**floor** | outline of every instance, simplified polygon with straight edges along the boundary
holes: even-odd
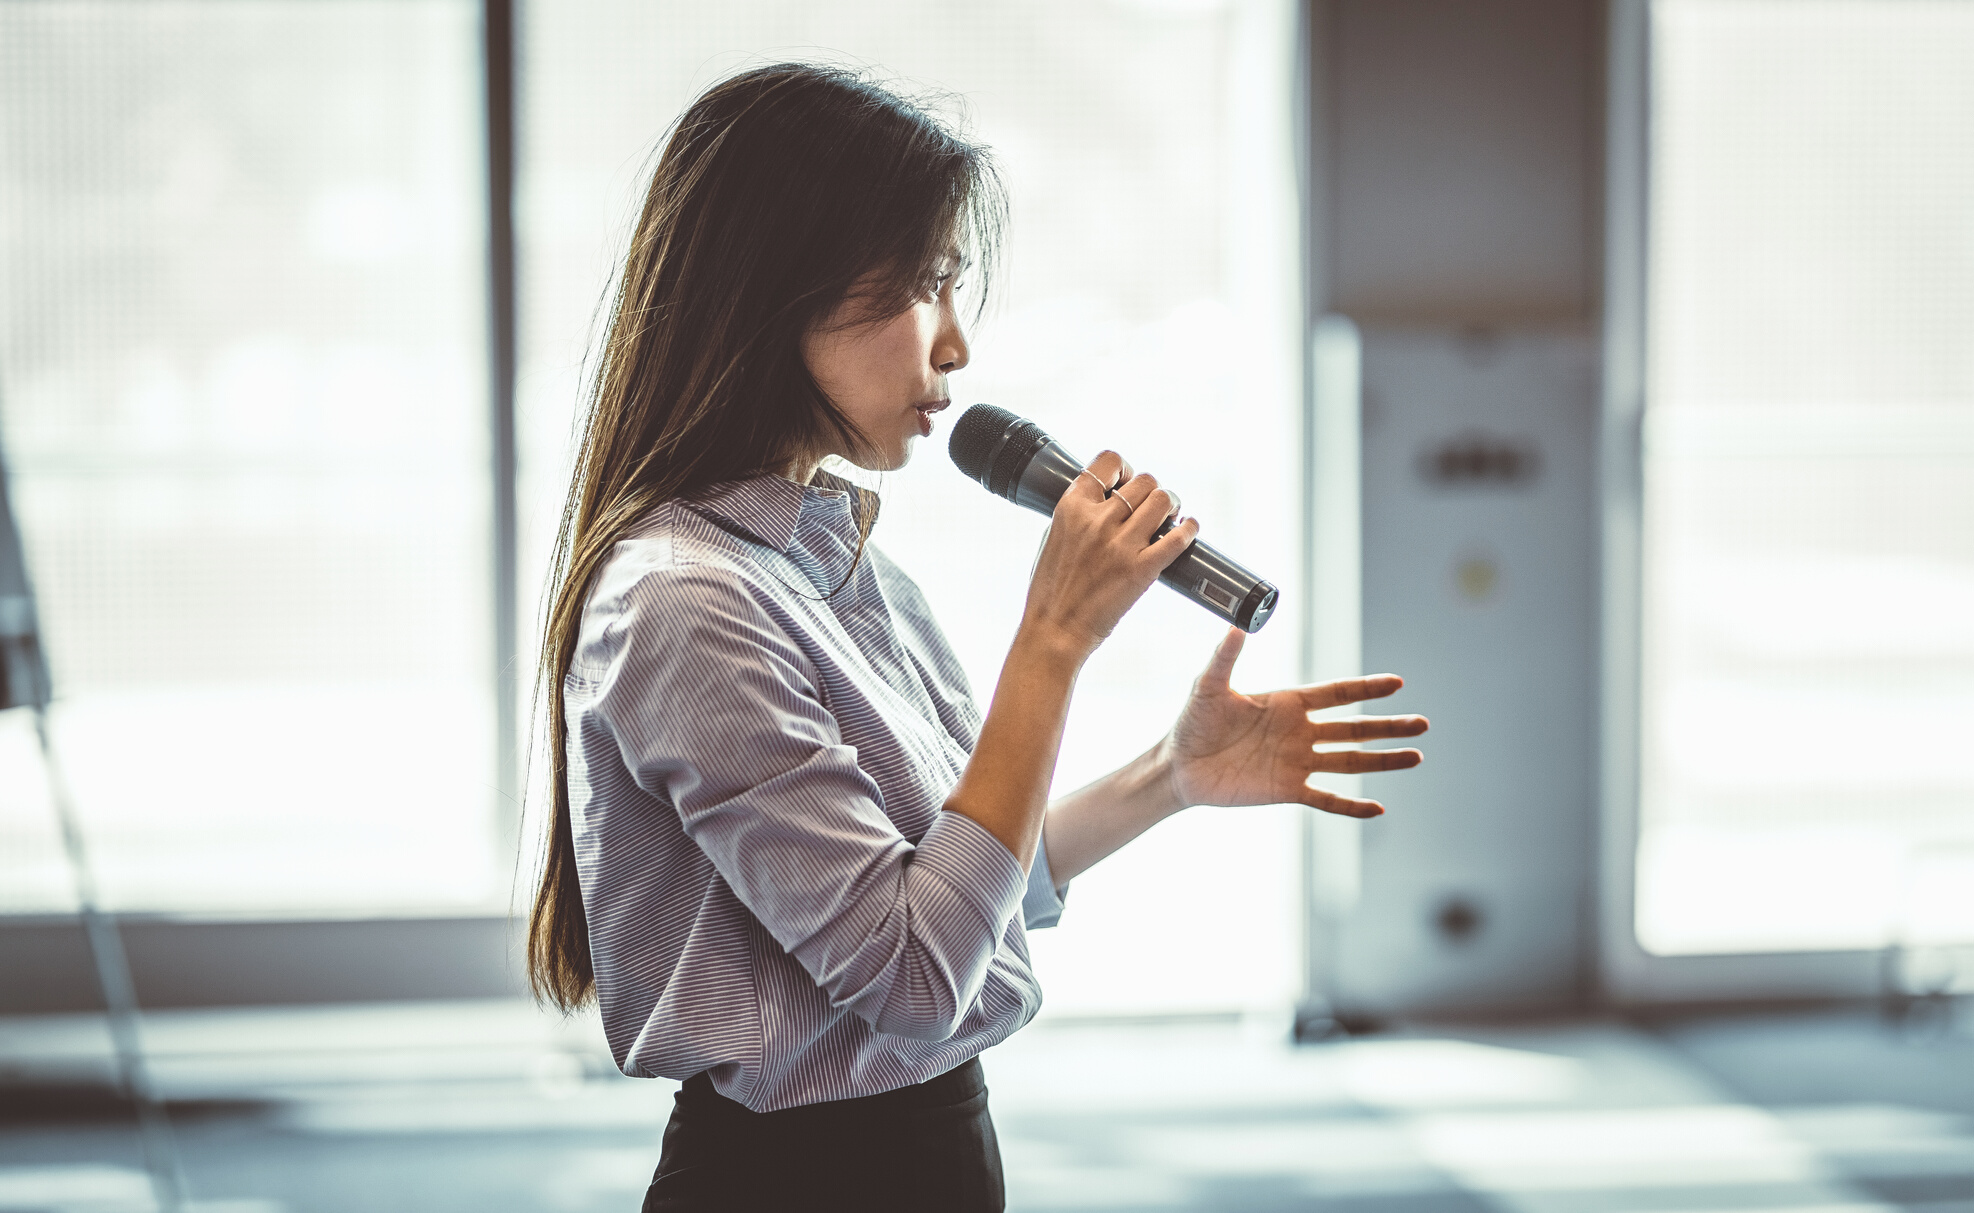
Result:
[[[1936,1018],[1896,1031],[1863,1009],[1630,1024],[1611,1021],[1406,1031],[1321,1045],[1287,1045],[1282,1023],[1264,1019],[1139,1024],[1040,1022],[986,1056],[1013,1210],[1329,1210],[1344,1213],[1974,1213],[1974,1026]],[[671,1084],[617,1078],[587,1022],[561,1023],[515,1003],[163,1013],[147,1027],[199,1213],[581,1213],[634,1210],[653,1163]],[[86,1016],[0,1020],[0,1209],[10,1213],[132,1213],[153,1209],[134,1131],[88,1084],[106,1073],[101,1025]]]

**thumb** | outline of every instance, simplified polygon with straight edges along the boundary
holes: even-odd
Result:
[[[1246,634],[1238,628],[1230,628],[1220,641],[1199,680],[1200,690],[1227,691],[1230,687],[1231,673],[1244,644]]]

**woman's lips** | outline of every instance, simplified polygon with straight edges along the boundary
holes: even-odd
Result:
[[[929,437],[932,432],[932,427],[931,415],[950,406],[950,400],[940,400],[915,405],[914,408],[918,415],[920,432],[921,436]]]

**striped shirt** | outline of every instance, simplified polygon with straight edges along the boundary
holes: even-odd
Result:
[[[825,474],[811,487],[764,475],[661,506],[614,549],[587,599],[564,692],[574,838],[604,1028],[618,1065],[630,1076],[685,1078],[706,1071],[719,1092],[757,1112],[873,1094],[934,1078],[1006,1038],[1034,1017],[1042,999],[1026,948],[1025,927],[1052,926],[1062,907],[1041,853],[1027,876],[1003,844],[970,818],[941,810],[975,746],[980,720],[964,675],[917,586],[872,545],[859,549],[853,497],[866,492]]]

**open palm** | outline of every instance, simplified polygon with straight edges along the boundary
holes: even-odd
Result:
[[[1411,768],[1424,760],[1418,749],[1379,751],[1352,749],[1319,751],[1314,747],[1418,736],[1429,728],[1425,716],[1411,715],[1312,721],[1309,713],[1390,695],[1404,685],[1398,675],[1380,674],[1247,696],[1231,689],[1230,678],[1245,636],[1235,628],[1223,639],[1164,744],[1170,756],[1173,784],[1182,804],[1223,806],[1298,803],[1352,817],[1373,817],[1384,812],[1379,802],[1344,797],[1306,784],[1312,772],[1364,773]]]

